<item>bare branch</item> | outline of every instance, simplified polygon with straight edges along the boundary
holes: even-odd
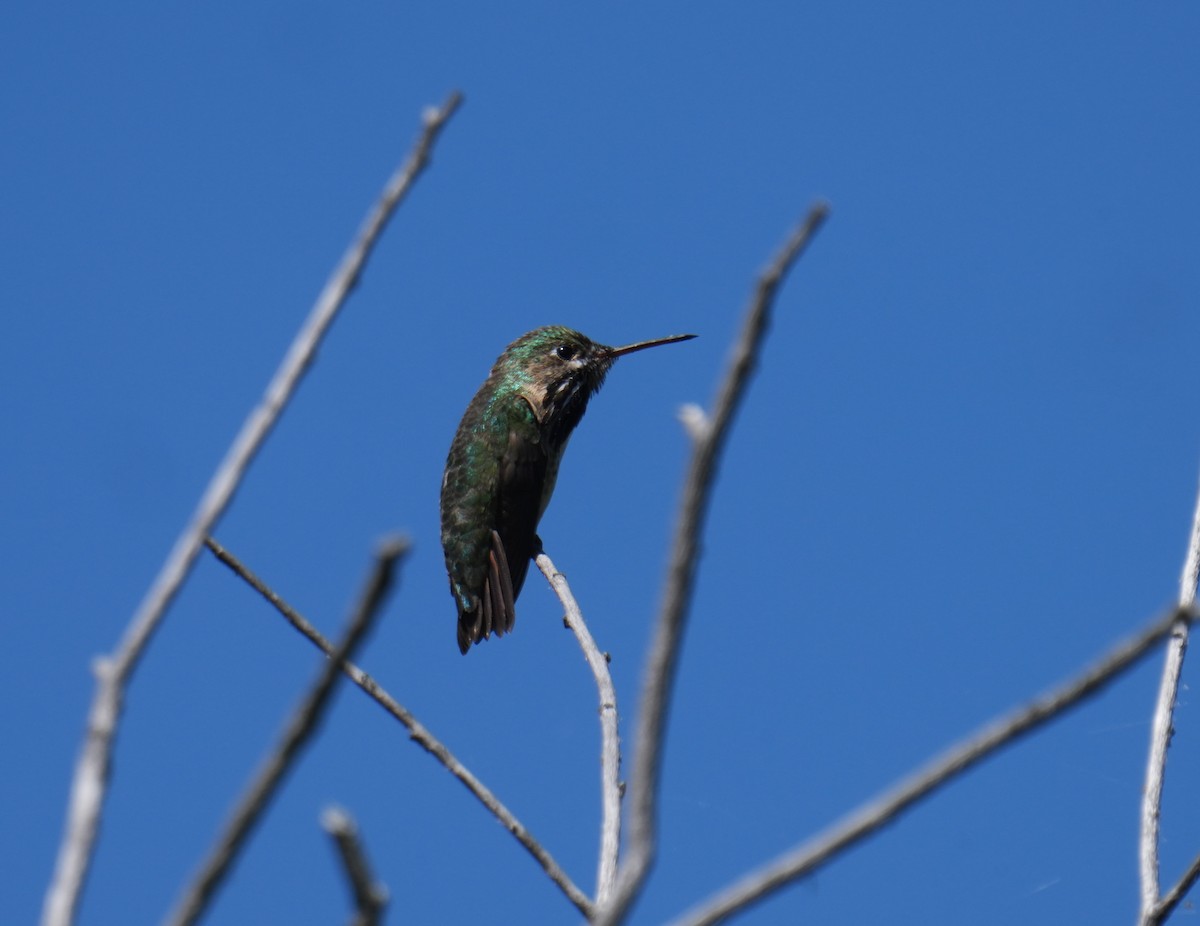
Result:
[[[1188,624],[1182,622],[1174,628],[1166,650],[1159,692],[1153,717],[1151,736],[1141,811],[1141,827],[1139,853],[1141,890],[1140,923],[1149,926],[1161,922],[1167,898],[1159,902],[1159,825],[1167,752],[1173,732],[1173,714],[1183,662],[1188,642]],[[1181,576],[1179,601],[1182,608],[1195,603],[1200,564],[1200,494],[1198,494],[1187,553]],[[1190,880],[1183,878],[1189,888],[1196,878],[1193,874]],[[1173,909],[1182,893],[1169,904]],[[1171,894],[1179,890],[1178,884]]]
[[[1193,608],[1180,607],[1157,619],[1137,636],[1120,644],[1074,679],[1020,709],[987,724],[879,796],[856,809],[833,826],[717,894],[674,922],[673,926],[708,926],[722,921],[799,878],[812,873],[844,850],[882,827],[918,801],[936,791],[1002,747],[1037,728],[1097,692],[1128,670],[1181,622],[1190,623],[1198,616]]]
[[[1142,798],[1139,861],[1141,888],[1140,922],[1147,926],[1158,921],[1155,913],[1159,900],[1159,847],[1160,815],[1167,753],[1173,733],[1173,715],[1184,657],[1188,642],[1188,625],[1181,621],[1174,629],[1165,651],[1164,662],[1159,691],[1152,721],[1150,746]]]
[[[656,855],[657,803],[665,731],[677,661],[693,590],[699,545],[720,454],[755,367],[767,329],[776,293],[784,278],[828,216],[828,205],[818,202],[792,234],[759,279],[726,374],[715,399],[713,411],[701,428],[696,423],[703,417],[690,413],[688,429],[693,439],[693,453],[684,486],[661,610],[643,679],[643,690],[631,779],[630,842],[611,903],[602,910],[598,922],[610,926],[622,922],[641,889]]]
[[[340,666],[356,649],[380,611],[392,583],[397,562],[410,549],[408,540],[393,538],[381,544],[375,565],[343,638],[289,721],[279,744],[244,794],[209,857],[185,892],[176,909],[166,922],[171,926],[189,926],[197,921],[212,900],[252,830],[267,808],[287,773],[297,760],[301,750],[318,728],[340,673]]]
[[[206,537],[205,546],[223,563],[261,595],[281,613],[293,627],[315,645],[327,656],[332,656],[334,651],[332,644],[305,618],[294,609],[236,557],[212,537]],[[351,675],[352,680],[358,681]]]
[[[594,913],[592,901],[571,880],[550,854],[504,804],[477,778],[429,731],[368,674],[348,661],[343,663],[342,670],[347,676],[409,731],[410,738],[428,752],[465,786],[500,823],[529,853],[578,910],[590,919]],[[208,537],[206,544],[218,558],[275,606],[294,628],[327,655],[332,655],[332,646],[310,623],[277,595],[235,557],[213,539]]]
[[[620,839],[621,788],[619,779],[620,767],[620,750],[616,694],[609,669],[609,659],[599,650],[586,625],[579,607],[570,590],[565,577],[543,551],[534,560],[565,608],[565,621],[575,634],[595,678],[599,695],[599,709],[602,738],[601,758],[602,829],[597,881],[596,906],[603,907],[615,887]]]
[[[1145,920],[1146,926],[1158,926],[1165,921],[1200,877],[1200,855],[1198,855],[1178,882],[1167,892]]]
[[[252,461],[295,392],[320,343],[354,286],[386,224],[428,163],[432,148],[443,126],[461,103],[461,94],[453,92],[441,109],[426,111],[422,133],[405,163],[390,179],[355,240],[326,285],[257,407],[253,410],[213,476],[188,525],[182,532],[112,655],[95,663],[96,685],[83,744],[73,776],[66,824],[51,884],[47,892],[42,915],[42,926],[68,926],[73,922],[93,856],[111,770],[111,757],[126,687],[154,633],[194,563],[202,543],[226,509]]]
[[[329,807],[322,813],[321,824],[332,838],[341,858],[355,901],[355,913],[350,921],[350,926],[378,926],[390,897],[386,885],[375,880],[365,854],[356,824],[347,812],[337,807]]]

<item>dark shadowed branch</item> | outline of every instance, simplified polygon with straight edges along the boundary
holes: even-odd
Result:
[[[375,880],[365,854],[356,824],[347,812],[337,807],[329,807],[323,813],[321,819],[322,826],[331,837],[340,857],[355,903],[355,912],[349,922],[351,926],[378,926],[389,899],[389,892],[384,884]]]
[[[622,921],[641,889],[655,857],[657,834],[657,801],[666,728],[674,677],[693,590],[700,541],[718,462],[734,418],[756,366],[778,289],[790,270],[828,216],[828,205],[817,203],[760,276],[726,374],[721,382],[710,417],[693,408],[685,422],[694,445],[683,491],[661,608],[643,678],[642,700],[636,735],[630,789],[629,847],[610,903],[601,910],[598,922],[611,926]]]
[[[599,695],[599,712],[602,738],[601,759],[602,830],[595,903],[598,908],[605,904],[615,886],[620,839],[621,788],[619,779],[620,769],[620,750],[616,694],[606,656],[600,651],[590,633],[565,577],[543,551],[534,560],[565,608],[565,621],[575,635],[595,678]]]
[[[340,675],[340,665],[353,654],[379,613],[393,582],[397,562],[409,549],[408,540],[393,538],[381,544],[375,565],[357,604],[344,636],[287,724],[279,744],[247,789],[210,854],[167,922],[172,926],[190,926],[197,921],[213,898],[256,824],[266,810],[283,780],[318,727]]]
[[[1195,880],[1197,875],[1186,876],[1160,903],[1159,894],[1159,871],[1160,813],[1165,776],[1166,758],[1173,731],[1173,715],[1189,633],[1188,623],[1182,621],[1174,628],[1166,649],[1158,696],[1152,722],[1151,737],[1142,801],[1139,854],[1141,887],[1140,926],[1157,926]],[[1195,603],[1200,564],[1200,494],[1198,494],[1184,566],[1181,574],[1179,600],[1181,606],[1186,607]]]
[[[761,900],[786,885],[817,870],[845,850],[882,827],[918,801],[930,795],[991,754],[1036,729],[1097,692],[1133,666],[1166,636],[1170,635],[1178,622],[1191,623],[1197,616],[1191,607],[1174,609],[1156,620],[1137,636],[1117,646],[1081,675],[1011,714],[992,721],[878,797],[861,806],[824,832],[748,875],[678,919],[672,926],[711,926]]]
[[[425,112],[422,132],[406,161],[392,176],[347,253],[327,283],[256,408],[251,412],[215,473],[197,507],[112,654],[95,662],[96,688],[88,717],[84,742],[76,764],[68,804],[67,818],[54,873],[43,908],[42,926],[66,926],[73,922],[92,860],[111,771],[112,751],[122,710],[126,686],[168,608],[194,564],[202,544],[230,502],[245,473],[296,390],[319,345],[354,286],[387,223],[429,161],[432,148],[443,126],[461,103],[461,95],[455,91],[441,108]]]
[[[368,674],[350,662],[343,662],[341,669],[348,677],[408,730],[411,739],[427,751],[466,787],[499,822],[531,855],[576,908],[589,919],[594,913],[593,903],[571,880],[550,854],[503,803],[477,778],[427,729]],[[212,538],[208,538],[207,545],[219,560],[266,598],[289,622],[298,631],[327,655],[332,655],[333,648],[323,635],[235,557]]]

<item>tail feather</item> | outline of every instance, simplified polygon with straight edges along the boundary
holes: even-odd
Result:
[[[488,571],[484,581],[482,592],[476,599],[474,607],[468,611],[460,609],[457,631],[457,641],[461,653],[465,655],[472,644],[476,644],[489,637],[493,632],[498,636],[511,631],[515,624],[515,596],[506,551],[498,533],[494,529],[491,533],[491,546],[488,556]]]

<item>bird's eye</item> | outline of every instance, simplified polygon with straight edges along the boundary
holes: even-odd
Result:
[[[577,351],[575,346],[568,344],[560,344],[553,350],[558,358],[564,361],[569,361],[576,357]]]

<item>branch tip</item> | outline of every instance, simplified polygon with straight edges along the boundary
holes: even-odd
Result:
[[[693,441],[692,455],[685,479],[660,609],[643,677],[643,697],[637,732],[630,792],[629,848],[610,902],[603,904],[597,922],[603,926],[615,926],[623,921],[644,884],[656,856],[658,800],[664,740],[674,678],[693,592],[701,536],[710,501],[719,457],[758,361],[778,288],[791,267],[798,260],[829,213],[828,205],[820,200],[811,207],[805,219],[790,234],[756,282],[729,365],[719,384],[710,415],[695,405],[684,406],[679,417]]]

